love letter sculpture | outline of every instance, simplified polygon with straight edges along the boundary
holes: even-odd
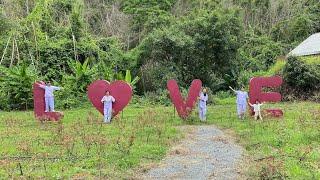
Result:
[[[268,87],[272,88],[279,87],[280,87],[283,81],[281,77],[279,76],[274,76],[272,77],[256,77],[251,79],[250,82],[250,91],[249,89],[250,103],[252,104],[256,103],[256,100],[259,100],[261,102],[277,102],[281,101],[281,94],[277,92],[263,92],[263,88]],[[267,109],[266,111],[268,115],[270,115],[274,117],[282,117],[284,112],[280,109]]]
[[[88,89],[87,94],[89,99],[95,108],[102,114],[104,113],[103,110],[103,103],[101,103],[101,100],[105,94],[106,91],[109,91],[111,95],[115,98],[115,102],[114,102],[112,107],[113,111],[113,116],[115,116],[121,111],[125,108],[130,101],[132,97],[132,90],[131,86],[127,83],[123,81],[115,81],[111,83],[107,81],[103,80],[97,80],[88,86],[87,91]]]
[[[40,88],[38,84],[46,85],[45,84],[45,83],[40,81],[33,84],[33,90],[34,108],[34,112],[36,119],[43,121],[47,120],[52,121],[59,121],[62,117],[63,119],[63,113],[61,112],[45,112],[45,101],[44,96],[45,92],[44,89]]]
[[[179,87],[176,81],[174,80],[169,80],[167,83],[167,88],[169,92],[171,100],[173,103],[179,115],[182,119],[186,119],[191,113],[197,101],[197,99],[201,90],[202,84],[201,80],[197,79],[193,80],[189,89],[187,100],[185,101],[182,96],[180,92]]]

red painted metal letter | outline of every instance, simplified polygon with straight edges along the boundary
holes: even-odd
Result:
[[[277,92],[263,92],[263,88],[273,88],[280,87],[283,81],[281,77],[279,76],[275,76],[271,77],[256,77],[251,79],[250,82],[250,88],[249,93],[250,99],[250,103],[253,104],[258,100],[261,102],[277,102],[281,101],[281,94]],[[272,116],[275,117],[279,117],[283,116],[283,111],[280,109],[267,109],[266,112]]]
[[[46,85],[45,84],[44,82],[37,82],[33,84],[33,90],[34,108],[34,112],[36,119],[43,121],[45,120],[54,121],[59,121],[62,117],[63,119],[63,113],[61,112],[45,112],[45,100],[44,96],[45,92],[44,89],[40,88],[38,84]]]
[[[198,97],[202,87],[202,83],[201,80],[197,79],[193,80],[189,89],[187,100],[185,101],[180,92],[179,87],[176,81],[174,80],[169,80],[167,83],[167,88],[169,92],[171,100],[173,103],[180,117],[183,119],[187,118],[191,113],[197,101],[197,97]]]

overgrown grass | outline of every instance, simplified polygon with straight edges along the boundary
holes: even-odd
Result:
[[[0,158],[0,177],[5,179],[10,178],[26,178],[30,177],[35,178],[61,178],[65,179],[81,177],[84,178],[127,178],[133,175],[134,169],[141,164],[160,160],[165,154],[170,144],[176,140],[180,134],[173,126],[180,122],[173,119],[168,116],[170,110],[166,108],[150,108],[129,107],[110,125],[102,124],[102,116],[97,113],[93,108],[79,109],[65,112],[65,118],[59,123],[52,123],[48,122],[42,123],[36,121],[33,117],[32,112],[2,112],[0,120]]]
[[[253,73],[253,76],[257,76],[255,77],[262,76],[271,76],[283,74],[282,73],[286,63],[286,60],[282,59],[278,59],[275,64],[270,67],[267,71],[260,71]]]
[[[237,134],[239,141],[248,152],[249,158],[252,162],[248,164],[249,176],[254,178],[271,179],[282,179],[286,178],[293,179],[320,179],[320,104],[307,102],[287,104],[289,103],[270,105],[267,106],[279,107],[283,109],[285,114],[283,118],[279,119],[273,119],[267,118],[262,121],[256,121],[249,117],[244,121],[239,121],[235,115],[235,106],[229,105],[211,107],[209,110],[209,116],[208,120],[210,124],[215,124],[222,128],[229,129],[233,129]]]
[[[34,120],[32,112],[2,112],[0,118],[0,136],[1,140],[0,156],[0,177],[7,178],[17,177],[60,178],[74,178],[78,177],[93,178],[128,178],[134,176],[141,165],[159,161],[166,153],[171,144],[182,137],[183,133],[178,131],[175,127],[186,124],[204,124],[198,121],[196,110],[189,119],[184,122],[178,119],[177,115],[172,107],[145,107],[137,105],[131,105],[110,125],[100,124],[102,117],[92,108],[84,108],[65,112],[65,117],[61,123],[41,123]],[[281,107],[286,115],[281,119],[273,119],[267,118],[261,122],[248,118],[244,121],[239,121],[235,114],[236,108],[229,98],[223,105],[210,105],[208,113],[208,124],[214,124],[223,129],[232,129],[236,134],[239,143],[247,150],[248,158],[248,176],[255,179],[259,178],[268,179],[276,178],[305,179],[320,179],[320,104],[305,102],[292,104],[282,103],[267,106]]]
[[[304,61],[306,64],[315,65],[320,64],[320,55],[315,55],[313,56],[306,56],[301,58],[303,62]]]

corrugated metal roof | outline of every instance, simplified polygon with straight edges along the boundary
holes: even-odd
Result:
[[[305,40],[289,53],[287,56],[300,56],[313,55],[320,54],[320,33],[317,33],[312,35]]]

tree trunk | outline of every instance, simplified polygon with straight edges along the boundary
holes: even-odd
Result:
[[[13,39],[12,44],[12,53],[11,55],[10,68],[13,64],[14,56],[15,46],[15,42]]]
[[[10,35],[9,37],[5,48],[1,59],[0,64],[1,65],[3,60],[6,53],[7,48],[9,44],[11,37]]]

